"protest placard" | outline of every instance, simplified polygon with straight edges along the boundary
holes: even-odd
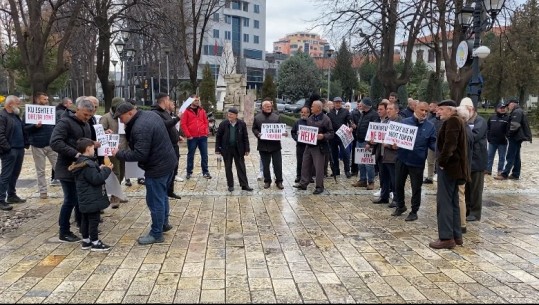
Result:
[[[383,143],[388,144],[395,144],[399,147],[404,149],[413,150],[417,133],[417,126],[413,126],[395,122],[390,122],[386,134],[385,138]]]
[[[317,143],[318,127],[311,126],[299,125],[298,128],[298,142],[314,145],[318,144]]]
[[[371,150],[367,150],[364,148],[355,148],[355,154],[354,163],[359,164],[375,164],[375,159],[373,154],[372,156],[372,152]]]
[[[108,145],[106,146],[102,146],[97,149],[98,155],[99,156],[112,156],[112,150],[119,147],[119,134],[106,134],[106,135],[108,139],[107,141]]]
[[[117,197],[121,199],[121,200],[125,200],[128,198],[127,197],[123,192],[121,188],[121,186],[118,180],[118,179],[114,173],[111,173],[107,178],[105,181],[105,187],[108,195],[112,195]]]
[[[371,140],[376,143],[383,143],[385,138],[385,135],[387,131],[389,124],[385,123],[374,122],[370,122],[369,125],[365,139],[366,142],[370,142]]]
[[[56,125],[56,110],[54,106],[47,106],[31,104],[25,104],[25,124],[36,124],[39,122],[44,125]]]
[[[107,134],[106,134],[102,125],[103,124],[95,124],[97,125],[93,125],[93,127],[96,133],[96,140],[100,143],[102,147],[107,147],[108,145],[108,139]]]
[[[260,139],[267,140],[281,140],[282,136],[282,134],[286,132],[286,124],[282,123],[262,123],[261,126]]]
[[[179,111],[177,112],[182,113],[188,108],[186,107],[189,107],[191,105],[194,100],[194,98],[190,97],[185,101],[184,101],[180,107]]]
[[[336,132],[335,134],[340,138],[342,142],[344,147],[347,148],[352,142],[354,138],[353,139],[352,129],[345,125],[342,125]]]

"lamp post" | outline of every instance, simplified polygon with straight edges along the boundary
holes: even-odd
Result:
[[[328,76],[327,83],[328,81],[327,94],[327,101],[331,100],[330,99],[330,84],[331,66],[331,62],[330,60],[334,51],[333,49],[329,49],[325,52],[327,52],[327,56],[329,60],[328,61]]]
[[[167,83],[167,94],[170,94],[170,87],[169,64],[169,54],[171,50],[170,47],[166,46],[163,49],[166,55],[166,65]]]
[[[114,85],[114,94],[113,94],[115,97],[116,93],[116,64],[119,62],[116,60],[111,60],[112,65],[113,63],[114,71],[114,75],[113,79]]]
[[[474,35],[472,57],[472,77],[470,81],[469,91],[468,94],[470,95],[475,108],[477,109],[480,98],[481,91],[483,82],[480,75],[479,64],[479,59],[482,59],[488,56],[490,52],[489,48],[485,46],[481,46],[481,33],[490,30],[494,24],[497,16],[503,7],[505,0],[473,0],[474,6],[466,6],[462,8],[460,12],[457,12],[459,22],[461,25],[465,38],[471,37],[472,33]],[[485,19],[481,17],[485,15]]]
[[[120,39],[115,42],[115,47],[118,53],[121,63],[121,73],[120,86],[122,87],[120,91],[120,97],[123,97],[123,80],[124,76],[123,74],[125,58],[123,51],[125,46],[126,45],[124,41]]]

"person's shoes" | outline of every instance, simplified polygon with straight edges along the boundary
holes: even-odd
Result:
[[[356,187],[365,187],[367,186],[367,182],[365,181],[357,181],[351,184],[353,185],[351,186]]]
[[[393,208],[397,207],[397,203],[394,201],[392,201],[388,206],[388,208]]]
[[[248,192],[253,191],[253,190],[254,189],[249,186],[244,186],[240,188],[245,191],[250,191]]]
[[[10,197],[9,196],[6,200],[6,203],[14,204],[21,203],[25,203],[26,201],[26,199],[23,199],[17,196],[18,195],[14,195]]]
[[[307,187],[302,185],[298,183],[298,184],[293,185],[293,187],[301,190],[307,190]]]
[[[81,238],[80,238],[73,233],[71,232],[70,232],[66,234],[60,234],[59,236],[59,240],[62,242],[77,242],[81,240]]]
[[[47,199],[48,198],[48,194],[46,193],[40,193],[39,198],[42,199]]]
[[[372,181],[371,183],[368,183],[367,187],[366,185],[366,190],[374,190],[374,184]]]
[[[270,187],[271,183],[269,182],[265,182],[264,185],[264,189],[268,189]]]
[[[50,186],[60,186],[61,184],[59,180],[57,179],[52,179],[50,183]]]
[[[120,199],[119,202],[122,203],[127,203],[128,201],[128,199]]]
[[[315,181],[312,177],[310,180],[310,183],[314,183]]]
[[[192,174],[188,173],[187,172],[186,177],[185,179],[189,180],[191,178]]]
[[[513,180],[519,180],[519,177],[517,177],[513,175],[509,175],[508,178],[508,179]]]
[[[2,210],[7,211],[12,210],[13,207],[10,205],[4,202],[0,202],[0,210]]]
[[[176,199],[181,199],[181,196],[173,192],[172,193],[168,193],[168,197]]]
[[[285,188],[284,187],[282,183],[283,182],[276,182],[276,187],[281,190]]]
[[[389,200],[387,199],[378,198],[373,200],[372,199],[372,203],[376,204],[380,204],[389,203]]]
[[[173,227],[173,226],[169,224],[165,224],[164,226],[163,224],[163,232],[167,232],[171,230]]]
[[[81,249],[83,250],[87,250],[91,249],[92,245],[92,244],[91,240],[90,242],[87,242],[81,241]]]
[[[484,172],[485,175],[492,175],[492,172],[490,172],[486,170]]]
[[[456,245],[455,241],[453,239],[447,240],[439,240],[439,239],[437,240],[429,243],[429,245],[430,247],[436,249],[453,249]]]
[[[131,179],[125,179],[125,184],[127,187],[131,187],[132,185],[132,184],[130,180]]]
[[[175,176],[175,179],[174,180],[178,182],[182,182],[185,180],[183,178],[179,176]]]
[[[138,178],[137,181],[138,184],[141,185],[145,185],[145,179],[143,178]]]
[[[296,177],[294,181],[296,183],[300,182],[301,178],[300,177]]]
[[[423,182],[423,184],[433,184],[433,180],[429,178],[425,178]]]
[[[467,228],[465,227],[461,227],[461,231],[463,235],[464,234],[467,232]]]
[[[410,212],[408,216],[406,217],[405,221],[414,221],[418,219],[417,213],[413,212]]]
[[[352,176],[353,175],[349,172],[346,172],[345,174],[347,179],[350,179]]]
[[[391,216],[399,216],[403,214],[407,209],[406,207],[400,208],[397,207],[393,213],[392,212]]]
[[[469,215],[466,217],[466,221],[468,222],[479,221],[480,219],[473,215]]]
[[[120,202],[119,198],[113,195],[112,194],[110,201],[110,206],[112,209],[116,209],[119,208],[119,202]]]
[[[507,176],[506,177],[503,173],[501,174],[500,174],[494,177],[495,180],[504,180],[508,179]]]
[[[204,178],[208,179],[212,179],[212,177],[209,172],[208,173],[204,173],[203,176]]]
[[[454,240],[456,245],[462,246],[463,245],[463,241],[462,237],[460,238],[455,238]]]
[[[111,247],[101,242],[103,241],[99,240],[98,239],[97,243],[93,243],[92,241],[91,249],[89,250],[97,252],[103,252],[108,251],[112,248]]]
[[[231,192],[235,191],[234,190],[234,188],[235,187],[232,186],[228,187],[228,191]]]
[[[314,195],[316,195],[320,194],[324,192],[324,189],[322,188],[316,188],[313,192]]]
[[[258,176],[257,177],[257,181],[262,181],[264,177],[263,174],[263,172],[259,172]]]
[[[138,243],[141,245],[146,245],[156,243],[160,243],[164,242],[164,238],[163,237],[157,238],[149,234],[145,236],[143,236],[138,238]]]
[[[373,192],[373,196],[379,197],[381,194],[381,189],[380,189],[374,193]]]

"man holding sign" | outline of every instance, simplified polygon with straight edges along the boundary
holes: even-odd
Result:
[[[340,175],[339,160],[339,150],[343,157],[343,163],[345,174],[347,178],[351,178],[350,167],[350,152],[348,149],[348,147],[343,145],[343,141],[340,136],[336,136],[330,141],[331,147],[331,157],[333,161],[334,168],[332,170],[335,175]],[[342,108],[342,99],[339,97],[335,97],[333,101],[334,107],[327,115],[331,121],[333,130],[337,131],[341,126],[346,125],[351,121],[351,115],[347,109]]]

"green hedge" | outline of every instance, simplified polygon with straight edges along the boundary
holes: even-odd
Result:
[[[291,128],[298,119],[299,117],[299,113],[298,116],[298,117],[292,115],[284,114],[280,114],[281,122],[282,122],[288,125],[286,126],[291,126]]]

